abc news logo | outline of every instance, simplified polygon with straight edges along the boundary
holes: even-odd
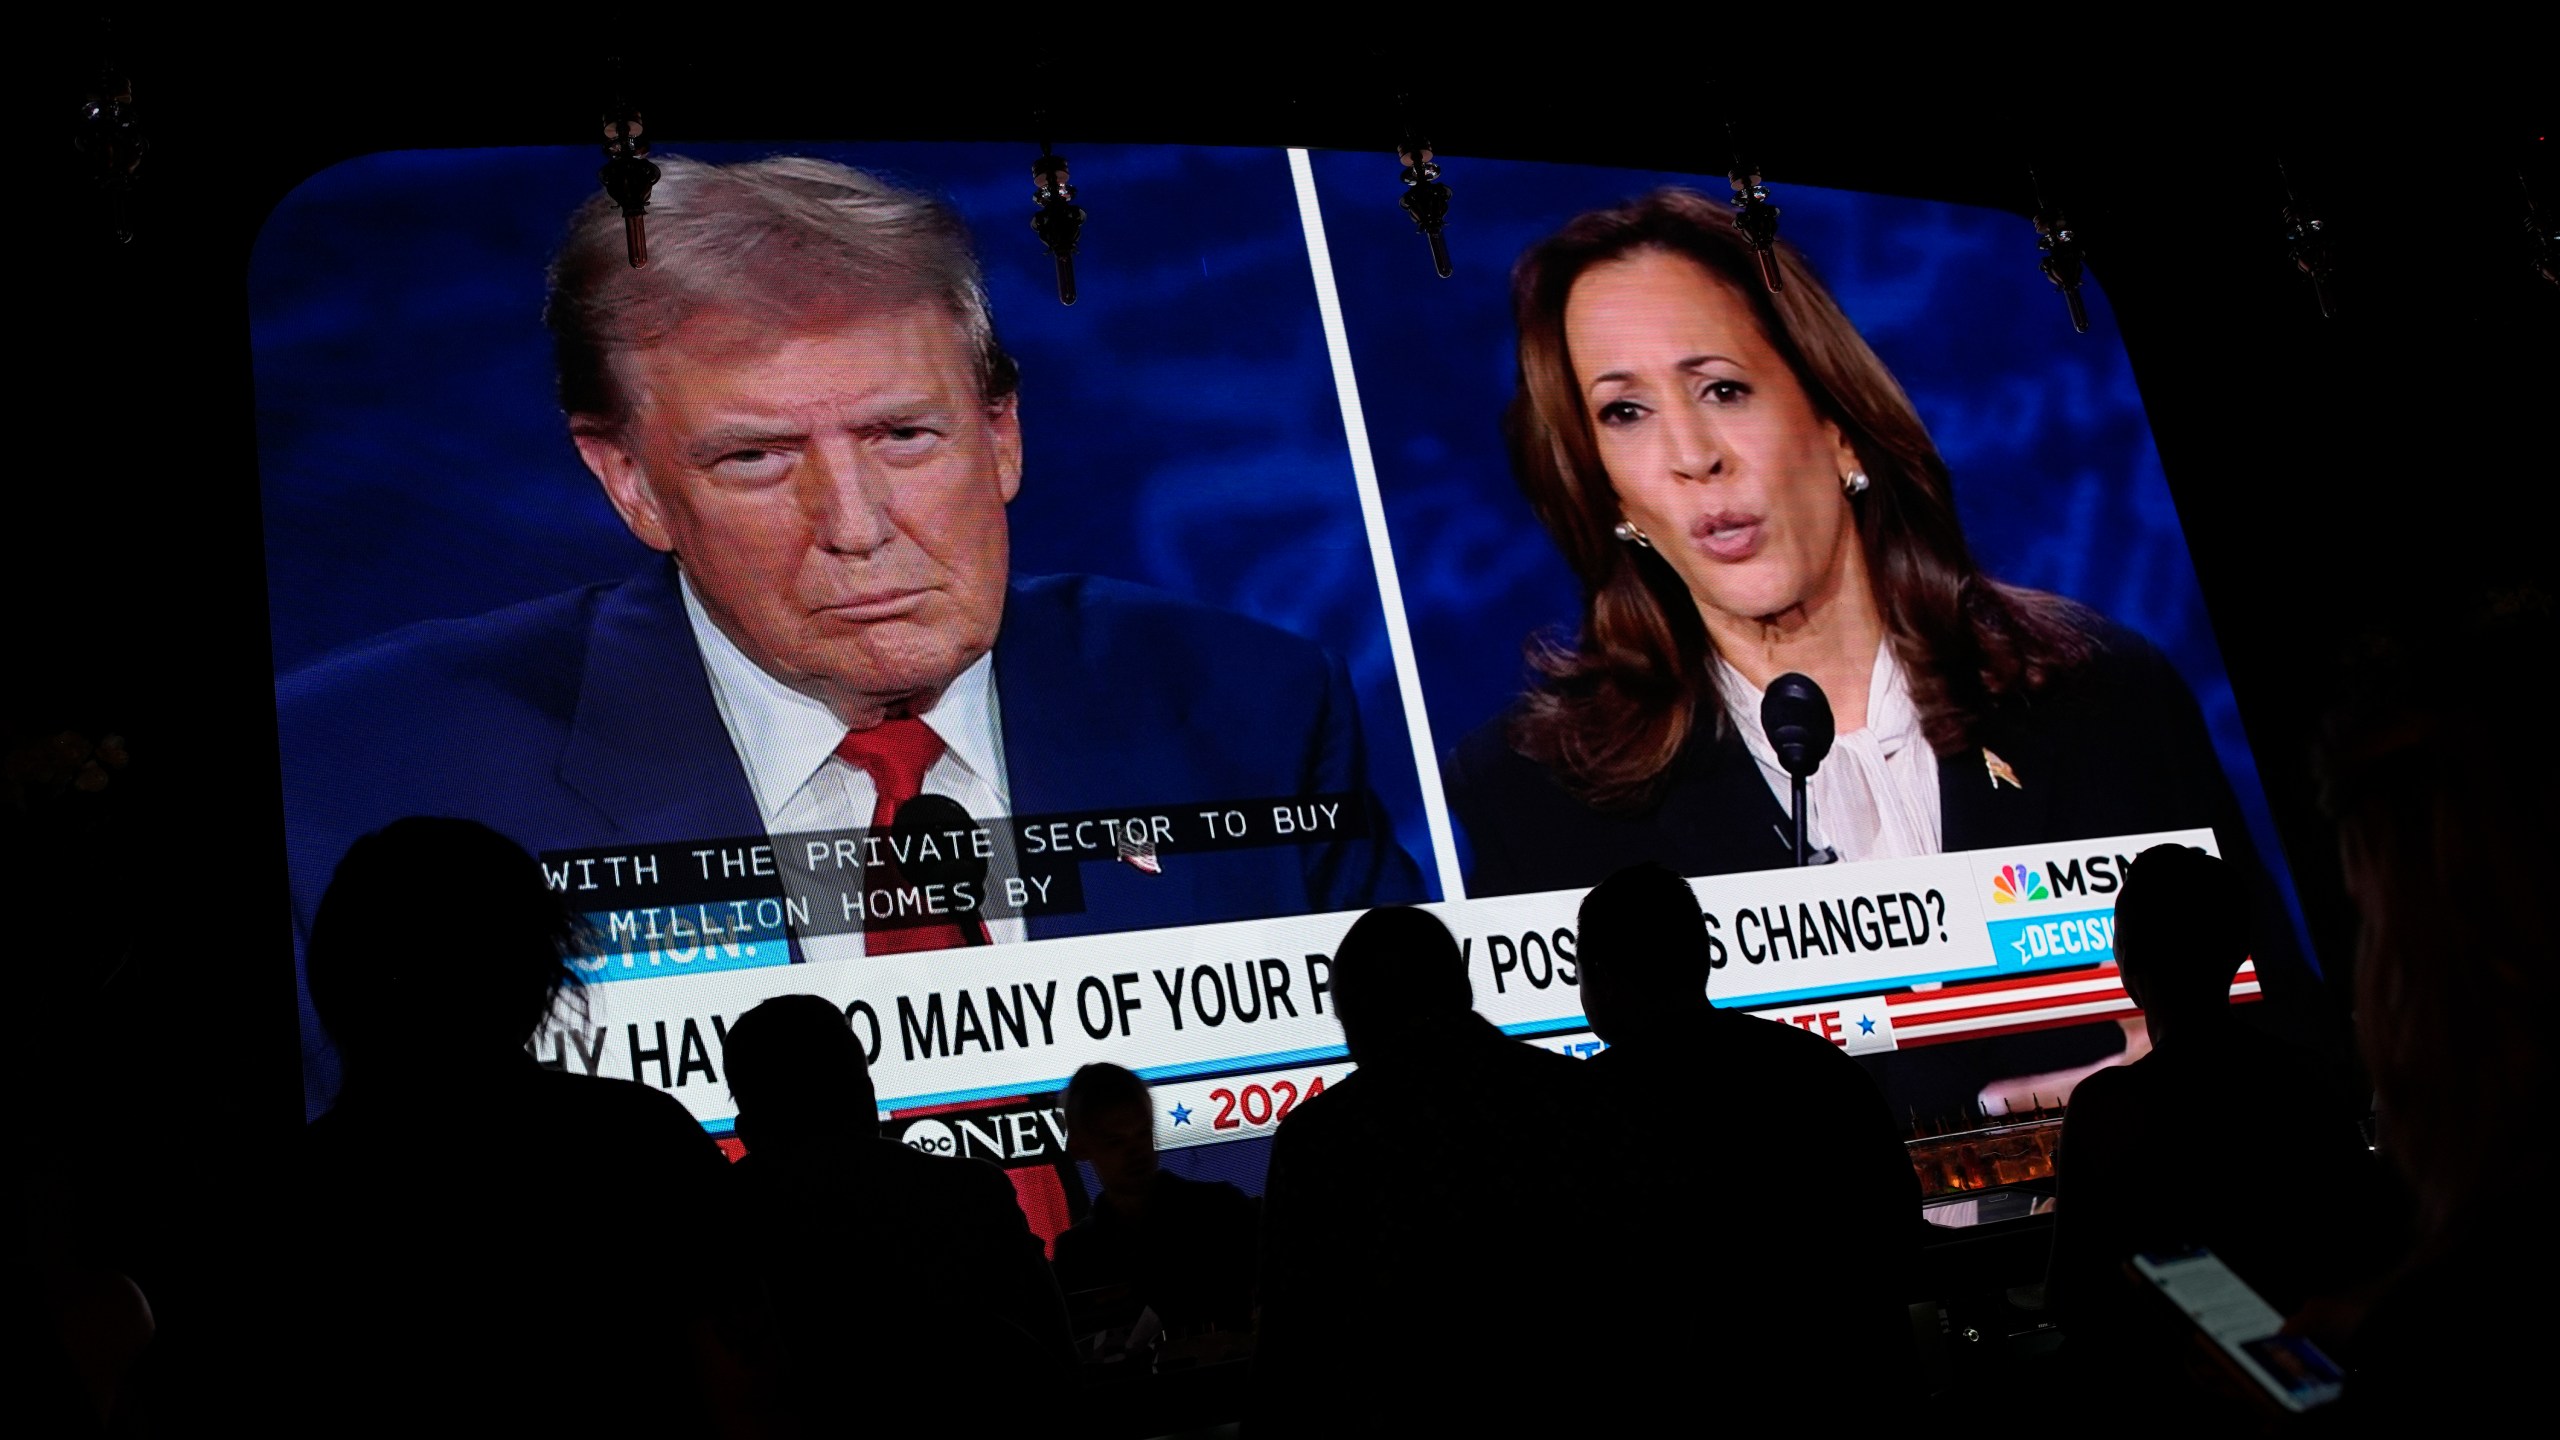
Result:
[[[1005,1168],[1057,1162],[1065,1157],[1065,1128],[1062,1109],[1048,1105],[1021,1105],[919,1118],[889,1126],[894,1138],[918,1152],[939,1157],[983,1160]]]

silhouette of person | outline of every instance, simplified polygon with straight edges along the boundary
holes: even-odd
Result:
[[[1686,1333],[1696,1353],[1767,1394],[1821,1394],[1826,1406],[1882,1395],[1908,1378],[1913,1361],[1904,1291],[1921,1225],[1917,1182],[1883,1098],[1863,1069],[1836,1044],[1802,1029],[1716,1008],[1709,999],[1711,964],[1702,912],[1686,879],[1650,862],[1622,869],[1591,890],[1578,912],[1577,953],[1586,1017],[1607,1046],[1587,1066],[1619,1107],[1658,1106],[1673,1095],[1692,1108],[1690,1138],[1646,1147],[1639,1164],[1649,1203],[1666,1211],[1679,1243],[1662,1249],[1663,1273],[1645,1322],[1667,1336]]]
[[[2251,896],[2237,868],[2190,846],[2162,845],[2143,851],[2128,869],[2115,909],[2115,947],[2124,987],[2146,1017],[2153,1047],[2143,1058],[2089,1076],[2073,1093],[2057,1162],[2058,1198],[2046,1304],[2084,1360],[2137,1353],[2148,1303],[2121,1269],[2133,1254],[2206,1246],[2283,1312],[2382,1265],[2387,1212],[2381,1178],[2343,1098],[2309,1059],[2247,1028],[2231,1010],[2228,988],[2249,950]]]
[[[145,1362],[158,1327],[148,1300],[132,1277],[92,1259],[67,1210],[81,1197],[52,1155],[21,1157],[20,1175],[0,1188],[0,1212],[10,1243],[0,1254],[0,1428],[14,1434],[70,1437],[155,1433],[142,1380],[151,1374]]]
[[[764,1001],[732,1022],[726,1039],[727,1076],[747,1154],[731,1168],[728,1220],[742,1277],[760,1300],[769,1328],[760,1361],[776,1373],[785,1406],[814,1432],[872,1425],[908,1402],[901,1390],[921,1383],[952,1391],[936,1427],[966,1433],[1018,1428],[1025,1413],[1051,1414],[1076,1384],[1065,1310],[1046,1260],[1003,1172],[981,1161],[930,1155],[882,1136],[867,1056],[840,1008],[816,995],[788,995]]]
[[[1054,1269],[1068,1294],[1125,1285],[1134,1303],[1154,1311],[1167,1334],[1177,1337],[1209,1330],[1250,1332],[1260,1224],[1258,1204],[1231,1183],[1192,1181],[1160,1168],[1154,1138],[1154,1110],[1148,1089],[1137,1075],[1117,1065],[1096,1062],[1079,1068],[1063,1094],[1069,1156],[1092,1165],[1102,1191],[1087,1217],[1057,1237]]]
[[[692,1264],[646,1264],[599,1240],[654,1233],[707,1213],[724,1167],[718,1150],[677,1100],[637,1084],[545,1069],[527,1050],[535,1029],[556,1016],[581,1019],[572,960],[584,951],[585,930],[522,847],[475,821],[410,817],[357,840],[341,862],[317,910],[307,949],[311,1000],[345,1060],[345,1086],[335,1107],[308,1127],[298,1160],[305,1215],[294,1274],[301,1334],[278,1350],[297,1373],[279,1389],[305,1429],[335,1434],[387,1428],[453,1433],[500,1424],[529,1431],[677,1434],[709,1431],[719,1357],[709,1324],[714,1291]]]
[[[1332,992],[1356,1073],[1296,1107],[1277,1131],[1266,1185],[1256,1422],[1259,1433],[1338,1433],[1400,1422],[1507,1429],[1608,1407],[1600,1316],[1613,1316],[1620,1271],[1592,1244],[1584,1221],[1616,1186],[1606,1128],[1581,1063],[1510,1039],[1475,1013],[1464,953],[1443,923],[1419,908],[1372,909],[1347,932],[1333,961]]]
[[[2560,1011],[2560,929],[2550,922],[2550,883],[2560,868],[2560,769],[2552,745],[2533,736],[2532,688],[2505,680],[2560,653],[2552,592],[2530,585],[2492,594],[2468,615],[2445,616],[2432,607],[2400,629],[2371,637],[2350,697],[2327,719],[2322,747],[2324,806],[2337,820],[2345,883],[2361,921],[2354,977],[2360,1051],[2375,1084],[2378,1147],[2409,1183],[2416,1202],[2414,1249],[2353,1333],[2344,1410],[2370,1434],[2488,1433],[2537,1412],[2548,1387],[2551,1323],[2533,1318],[2560,1284],[2551,1217],[2560,1093],[2560,1048],[2551,1043],[2551,1018]]]

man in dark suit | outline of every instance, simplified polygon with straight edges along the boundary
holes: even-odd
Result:
[[[1267,1183],[1257,1384],[1261,1422],[1281,1434],[1380,1433],[1400,1422],[1512,1434],[1569,1417],[1612,1418],[1626,1275],[1618,1229],[1588,1221],[1624,1202],[1612,1128],[1581,1062],[1510,1039],[1471,1010],[1472,992],[1461,947],[1436,916],[1400,906],[1369,912],[1343,938],[1335,958],[1332,992],[1357,1074],[1295,1107],[1276,1135]]]
[[[749,1350],[790,1413],[815,1433],[857,1427],[896,1410],[900,1388],[966,1372],[969,1392],[943,1407],[942,1427],[970,1434],[1017,1428],[1026,1414],[1053,1413],[1076,1384],[1066,1311],[1043,1255],[1002,1172],[981,1161],[932,1156],[881,1136],[862,1044],[836,1006],[816,996],[792,994],[756,1005],[730,1028],[726,1050],[739,1136],[749,1150],[729,1174],[732,1223],[706,1232],[709,1243],[726,1246],[741,1287],[738,1328],[752,1337]]]
[[[1057,1237],[1054,1271],[1069,1296],[1125,1290],[1127,1306],[1154,1311],[1165,1334],[1177,1340],[1215,1330],[1242,1337],[1251,1331],[1260,1205],[1231,1183],[1188,1179],[1161,1168],[1154,1139],[1154,1108],[1145,1082],[1126,1068],[1098,1061],[1079,1068],[1062,1096],[1069,1156],[1091,1166],[1101,1188],[1088,1215]]]
[[[1619,871],[1584,898],[1577,930],[1582,995],[1589,1021],[1609,1047],[1586,1064],[1617,1106],[1634,1111],[1680,1096],[1698,1131],[1695,1144],[1651,1144],[1639,1156],[1644,1205],[1664,1217],[1653,1288],[1633,1332],[1685,1342],[1672,1348],[1717,1357],[1723,1372],[1774,1394],[1824,1393],[1833,1406],[1886,1401],[1911,1379],[1913,1355],[1902,1295],[1922,1231],[1918,1185],[1882,1096],[1863,1070],[1833,1043],[1797,1027],[1715,1008],[1706,994],[1710,970],[1703,916],[1688,882],[1657,864]]]
[[[1343,661],[1300,637],[1176,598],[1093,577],[1013,577],[1006,510],[1022,479],[1015,367],[998,345],[965,234],[948,206],[823,161],[783,158],[723,168],[670,159],[651,208],[652,263],[630,267],[612,205],[582,208],[553,270],[548,311],[569,425],[580,455],[634,535],[667,558],[635,577],[473,618],[416,625],[284,679],[278,701],[296,926],[303,930],[332,863],[354,837],[404,814],[440,811],[484,820],[537,852],[885,826],[919,795],[940,795],[978,819],[1319,796],[1347,797],[1342,833],[1314,843],[1084,864],[1080,913],[983,917],[827,939],[814,953],[857,954],[1350,908],[1422,895],[1421,879],[1370,794],[1355,700]],[[306,1014],[306,1070],[317,1099],[329,1088],[327,1046]]]
[[[599,1260],[566,1217],[697,1216],[713,1208],[728,1169],[711,1140],[675,1098],[634,1083],[542,1069],[524,1050],[529,1036],[573,987],[581,937],[569,909],[520,846],[474,822],[420,816],[363,837],[337,868],[311,936],[312,989],[348,1061],[348,1083],[337,1105],[304,1132],[292,1158],[288,1263],[279,1277],[289,1332],[258,1347],[276,1370],[259,1388],[284,1414],[280,1434],[465,1433],[499,1416],[546,1431],[596,1423],[612,1434],[711,1435],[732,1364],[714,1329],[714,1288],[700,1265],[628,1265]],[[528,1299],[527,1277],[576,1273],[577,1302]],[[472,970],[437,983],[455,933],[471,936]],[[611,1344],[598,1343],[598,1317],[620,1317]],[[432,908],[450,929],[414,923]]]

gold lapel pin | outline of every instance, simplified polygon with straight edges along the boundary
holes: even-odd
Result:
[[[2012,767],[1987,747],[1983,747],[1982,752],[1991,787],[1996,791],[2001,782],[2005,781],[2011,788],[2022,790],[2022,785]]]

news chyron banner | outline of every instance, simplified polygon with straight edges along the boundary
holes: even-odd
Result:
[[[634,978],[592,986],[587,1020],[538,1034],[533,1050],[545,1064],[648,1084],[672,1094],[716,1131],[733,1119],[723,1068],[725,1031],[739,1014],[774,995],[814,992],[841,1006],[867,1051],[884,1113],[1054,1093],[1081,1064],[1106,1060],[1132,1068],[1156,1089],[1161,1143],[1202,1143],[1268,1132],[1300,1098],[1349,1073],[1331,1001],[1332,957],[1356,911],[830,961],[730,968],[752,941],[700,939],[717,917],[664,947],[617,947],[585,963]],[[2113,903],[2126,864],[2145,848],[2173,842],[2215,852],[2211,831],[2190,830],[2030,847],[1693,879],[1704,915],[1713,1001],[1805,1027],[1856,1054],[1897,1049],[1893,1000],[2046,977],[2089,992],[2062,1004],[2115,1005]],[[1575,928],[1581,889],[1430,905],[1459,938],[1479,1012],[1510,1034],[1577,1054],[1596,1048],[1581,1011]]]

